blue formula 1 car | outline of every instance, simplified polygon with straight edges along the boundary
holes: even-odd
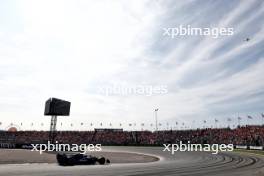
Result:
[[[74,154],[58,153],[56,157],[59,165],[64,166],[82,165],[93,165],[98,164],[102,165],[106,164],[110,164],[110,160],[103,157],[99,158],[96,157],[91,155],[79,154]]]

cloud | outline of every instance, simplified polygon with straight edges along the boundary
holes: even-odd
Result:
[[[263,4],[259,1],[239,1],[230,3],[206,1],[202,3],[191,0],[179,2],[169,1],[165,3],[160,1],[136,1],[132,3],[124,1],[77,1],[73,3],[69,1],[20,1],[15,5],[11,3],[1,5],[9,10],[0,12],[8,20],[0,22],[0,87],[1,121],[5,124],[17,122],[38,122],[43,120],[48,124],[48,118],[43,117],[44,101],[52,96],[72,101],[71,117],[59,120],[67,124],[67,128],[79,128],[79,126],[70,127],[70,123],[94,123],[98,125],[100,122],[117,124],[122,123],[149,123],[147,127],[152,130],[150,123],[154,123],[153,109],[159,108],[158,116],[161,123],[169,122],[174,127],[175,121],[184,123],[190,126],[194,120],[200,122],[204,119],[208,121],[208,125],[214,123],[214,117],[226,124],[225,119],[228,116],[236,117],[239,112],[244,116],[248,113],[258,116],[263,108],[260,102],[263,97],[262,69],[263,65],[263,24],[260,20],[264,17]],[[221,37],[216,39],[209,36],[183,36],[172,39],[162,35],[163,28],[176,27],[182,24],[197,27],[233,27],[235,32],[233,36]],[[168,94],[151,96],[141,95],[120,95],[106,96],[99,93],[99,89],[106,86],[123,84],[130,88],[139,85],[166,85],[168,89]],[[252,40],[248,42],[243,41],[248,36]],[[31,128],[27,123],[22,128]],[[47,124],[43,129],[49,129]]]

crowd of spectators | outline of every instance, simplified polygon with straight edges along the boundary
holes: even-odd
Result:
[[[179,141],[203,144],[216,144],[214,143],[223,144],[247,145],[260,146],[264,146],[264,126],[245,126],[233,129],[227,128],[213,128],[190,130],[170,130],[153,132],[149,131],[113,131],[109,130],[103,131],[58,131],[56,134],[55,140],[60,143],[75,144],[81,144],[85,143],[88,144],[95,143],[93,144],[112,145],[161,145],[165,143],[178,143]],[[0,131],[0,143],[24,144],[45,143],[49,140],[49,131],[15,131],[17,132]]]

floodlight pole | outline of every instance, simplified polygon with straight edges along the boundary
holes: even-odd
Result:
[[[56,131],[57,117],[56,115],[52,115],[51,118],[50,130],[49,135],[49,139],[50,143],[54,143],[54,140],[56,136]]]
[[[158,131],[158,124],[157,115],[158,109],[155,109],[155,119],[156,127],[156,131]]]

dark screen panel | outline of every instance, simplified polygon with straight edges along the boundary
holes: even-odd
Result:
[[[44,115],[50,115],[65,116],[69,116],[70,114],[70,107],[71,103],[67,101],[55,98],[51,98],[46,101],[45,106]]]

